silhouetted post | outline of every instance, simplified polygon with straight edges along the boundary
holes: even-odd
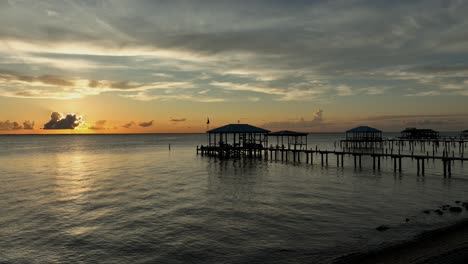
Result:
[[[168,144],[168,149],[170,152],[171,148],[171,144]]]
[[[447,167],[445,159],[442,159],[443,165],[443,172],[445,178],[447,175]]]
[[[425,163],[424,159],[421,159],[422,164],[421,162],[422,168],[422,174],[424,177],[425,173]]]
[[[448,166],[448,175],[450,178],[452,174],[451,173],[451,162],[449,159]]]
[[[420,173],[420,159],[419,158],[415,159],[417,160],[417,174],[419,177]]]

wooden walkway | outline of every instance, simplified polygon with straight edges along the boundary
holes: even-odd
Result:
[[[301,149],[269,148],[248,148],[228,146],[197,146],[197,154],[215,156],[222,158],[238,157],[263,158],[275,161],[286,161],[301,162],[301,157],[305,156],[305,163],[313,164],[314,154],[317,156],[320,155],[320,165],[328,165],[329,155],[334,155],[336,161],[337,167],[344,167],[344,160],[345,156],[352,156],[354,160],[354,168],[362,168],[362,156],[372,157],[373,169],[381,170],[381,159],[386,158],[392,159],[394,172],[402,172],[402,159],[412,159],[417,161],[417,174],[425,175],[425,163],[429,160],[440,160],[443,165],[443,173],[444,177],[450,177],[452,174],[452,165],[457,161],[463,162],[468,160],[464,155],[464,151],[460,152],[461,156],[455,156],[454,152],[449,156],[449,152],[444,150],[441,156],[434,154],[430,156],[428,151],[425,155],[415,155],[413,151],[411,154],[403,153],[393,153],[393,148],[388,154],[388,150],[382,153],[376,152],[369,152],[343,149],[342,151],[335,151],[314,149]]]

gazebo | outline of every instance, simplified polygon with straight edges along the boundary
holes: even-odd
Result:
[[[268,146],[268,139],[266,135],[271,131],[261,128],[257,127],[247,124],[229,124],[224,126],[223,126],[207,131],[208,135],[208,142],[209,146],[216,147],[230,147],[255,148],[260,148]]]
[[[276,148],[280,148],[295,149],[293,150],[300,149],[307,149],[307,137],[308,133],[291,131],[287,130],[283,130],[281,131],[273,132],[266,135],[269,137],[276,137]]]
[[[404,129],[406,130],[401,131],[401,138],[406,139],[437,139],[439,136],[439,132],[435,131],[431,129],[426,129],[408,128]]]
[[[378,142],[382,141],[382,131],[368,126],[360,126],[346,131],[346,141],[365,142]]]

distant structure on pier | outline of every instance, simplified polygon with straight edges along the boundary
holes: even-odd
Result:
[[[435,139],[439,138],[439,132],[435,131],[431,129],[426,129],[408,128],[404,129],[406,130],[401,131],[401,138],[404,139]]]
[[[307,137],[308,133],[291,131],[287,130],[283,130],[281,131],[273,132],[266,135],[269,137],[276,137],[276,148],[283,148],[297,150],[303,149],[307,149]]]
[[[253,148],[262,148],[268,146],[268,139],[267,134],[271,131],[261,128],[257,127],[247,124],[230,124],[223,126],[207,131],[208,135],[208,146],[213,147],[230,147]]]
[[[465,130],[461,132],[460,136],[463,138],[468,138],[468,130]]]
[[[359,142],[381,142],[382,140],[382,131],[368,126],[360,126],[346,131],[346,141],[350,141],[350,142],[354,141]]]

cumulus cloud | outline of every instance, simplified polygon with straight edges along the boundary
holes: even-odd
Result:
[[[33,130],[35,125],[35,123],[36,122],[27,120],[23,122],[23,128],[27,130]]]
[[[96,121],[94,125],[90,126],[89,129],[94,130],[102,130],[106,129],[106,125],[107,121],[105,120],[99,120],[97,121]]]
[[[140,122],[138,125],[141,127],[145,127],[143,128],[149,127],[153,125],[153,121],[155,120],[150,120],[152,121],[144,122]]]
[[[73,129],[77,127],[81,124],[82,124],[82,119],[81,117],[74,114],[66,114],[64,117],[61,113],[57,112],[53,112],[51,115],[50,120],[48,123],[44,124],[44,129]]]

